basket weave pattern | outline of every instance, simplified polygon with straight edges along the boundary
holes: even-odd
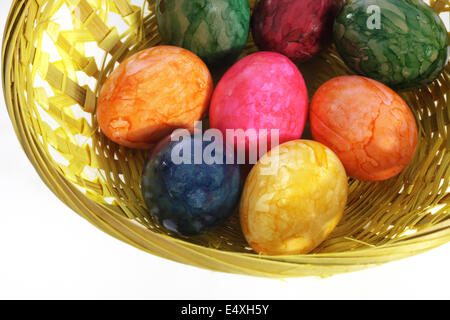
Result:
[[[2,52],[2,79],[7,108],[15,130],[25,152],[44,182],[68,206],[95,226],[112,236],[143,250],[167,259],[212,270],[266,277],[323,276],[357,270],[416,254],[443,244],[450,240],[450,142],[448,135],[450,120],[450,63],[435,82],[423,89],[400,93],[413,110],[419,125],[419,148],[411,165],[398,176],[387,181],[376,183],[350,181],[350,195],[344,218],[328,239],[311,254],[291,256],[263,256],[255,254],[247,244],[240,230],[238,211],[224,226],[209,234],[188,239],[176,237],[163,230],[148,216],[139,186],[142,167],[146,156],[145,152],[128,149],[112,143],[101,134],[95,118],[96,100],[102,84],[118,63],[135,52],[161,43],[154,13],[154,1],[104,0],[14,0],[6,27]],[[319,86],[333,77],[350,73],[332,47],[307,64],[300,66],[312,95]],[[450,11],[450,0],[436,0],[428,2],[439,13]],[[257,51],[250,38],[244,54]]]

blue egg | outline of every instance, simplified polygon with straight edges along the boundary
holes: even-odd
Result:
[[[241,177],[239,165],[235,164],[226,164],[226,153],[223,148],[211,149],[211,142],[202,141],[202,138],[195,135],[185,135],[178,141],[165,140],[150,156],[144,167],[142,178],[142,193],[150,213],[160,225],[177,234],[187,236],[199,235],[210,231],[225,222],[232,214],[239,200],[241,188]]]

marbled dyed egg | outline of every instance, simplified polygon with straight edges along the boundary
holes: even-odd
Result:
[[[420,0],[375,0],[371,1],[361,0],[350,0],[340,11],[337,16],[334,27],[334,39],[338,51],[348,66],[359,74],[375,79],[395,89],[409,89],[422,87],[434,81],[439,75],[447,63],[448,49],[448,35],[444,24],[438,15],[426,4]]]
[[[208,65],[213,66],[217,64],[224,65],[236,59],[245,45],[248,39],[250,24],[250,8],[247,0],[158,0],[156,4],[156,14],[160,33],[163,39],[167,44],[179,46],[183,47],[193,52],[203,59]]]
[[[302,254],[310,252],[326,239],[342,218],[348,195],[348,180],[343,166],[337,156],[328,148],[318,142],[305,140],[298,140],[285,143],[273,149],[256,164],[250,173],[246,181],[240,204],[240,217],[243,232],[248,242],[256,252],[271,255]]]
[[[241,188],[240,181],[241,177],[239,165],[226,163],[226,152],[222,149],[208,149],[211,143],[203,141],[201,137],[187,134],[174,138],[176,130],[171,138],[163,140],[152,153],[145,165],[142,177],[142,193],[150,213],[161,226],[177,234],[187,236],[192,236],[208,232],[222,224],[230,217],[238,203]]]
[[[368,78],[357,76],[345,76],[332,79],[319,88],[311,101],[310,118],[311,131],[314,139],[324,144],[330,148],[338,155],[346,169],[348,175],[359,180],[370,181],[379,181],[388,179],[397,175],[409,164],[415,153],[418,142],[418,130],[415,118],[408,106],[402,98],[388,87],[379,82]]]
[[[334,0],[261,0],[255,6],[251,22],[253,38],[256,44],[261,50],[278,52],[287,56],[296,62],[305,62],[331,43],[333,22],[337,11],[337,6]]]
[[[104,84],[101,91],[97,107],[97,120],[102,131],[108,138],[117,143],[132,148],[145,149],[150,147],[177,128],[193,128],[195,121],[201,119],[208,107],[212,91],[212,80],[210,72],[202,60],[188,50],[171,46],[158,46],[137,53],[123,62],[113,71]]]
[[[218,84],[213,94],[209,114],[211,127],[218,129],[226,136],[229,129],[236,133],[239,129],[248,132],[253,131],[257,135],[236,136],[235,145],[248,151],[250,146],[260,145],[260,137],[264,138],[267,132],[267,141],[263,141],[269,150],[276,140],[273,135],[277,134],[279,143],[301,138],[303,132],[308,112],[308,94],[304,80],[299,70],[286,56],[273,52],[257,52],[240,60],[227,71]]]

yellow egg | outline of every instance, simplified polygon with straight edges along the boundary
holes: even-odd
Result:
[[[271,255],[302,254],[310,252],[326,239],[342,218],[348,197],[348,180],[344,167],[333,151],[318,142],[303,140],[298,140],[285,143],[273,149],[263,157],[258,162],[251,171],[246,181],[240,205],[240,217],[243,232],[248,242],[256,252]]]

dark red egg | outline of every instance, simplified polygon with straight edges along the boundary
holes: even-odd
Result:
[[[294,62],[301,63],[311,58],[325,47],[331,43],[333,22],[337,12],[338,6],[334,0],[260,0],[255,6],[252,18],[252,32],[254,40],[260,50],[279,52],[291,58]]]

